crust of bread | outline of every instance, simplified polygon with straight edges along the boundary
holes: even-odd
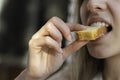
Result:
[[[79,40],[95,40],[106,33],[107,31],[106,27],[105,26],[102,26],[98,27],[87,27],[87,29],[81,31],[77,31],[78,39]]]

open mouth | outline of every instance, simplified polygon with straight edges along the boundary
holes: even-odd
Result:
[[[112,30],[112,26],[108,26],[107,28],[107,32],[111,32]]]
[[[107,29],[107,33],[111,32],[112,30],[112,26],[104,22],[96,22],[89,25],[92,26],[96,26],[94,27],[105,26]]]

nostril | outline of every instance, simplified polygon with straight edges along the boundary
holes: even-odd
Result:
[[[90,5],[89,4],[88,9],[90,12],[95,12],[101,10],[102,10],[102,8],[96,5]]]
[[[89,0],[87,4],[87,7],[90,12],[97,12],[101,11],[106,10],[107,6],[106,5],[104,0],[104,2],[100,0],[94,1],[96,0]]]
[[[99,7],[95,8],[100,10],[102,8]]]

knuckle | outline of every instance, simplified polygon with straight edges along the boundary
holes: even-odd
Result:
[[[32,37],[33,40],[37,40],[41,37],[37,34],[34,34]]]
[[[58,17],[56,16],[53,17],[49,20],[54,23],[59,22],[62,20]]]
[[[46,24],[46,28],[48,26],[51,26],[52,22],[48,21]]]
[[[52,48],[52,44],[53,44],[49,37],[46,37],[45,41],[45,45],[50,48]]]
[[[48,21],[44,27],[44,31],[47,31],[45,32],[49,34],[52,30],[53,32],[53,28],[54,24],[53,23],[49,21],[49,23]]]
[[[51,44],[51,39],[48,37],[46,37],[45,41],[46,43]]]
[[[32,47],[34,43],[35,42],[31,39],[30,41],[29,39],[29,46]]]
[[[49,21],[49,23],[48,21],[45,27],[46,30],[49,31],[50,31],[51,27],[53,26],[52,22]]]
[[[37,43],[40,38],[36,33],[35,35],[33,35],[31,39],[29,41],[29,46],[33,47],[37,46],[38,43]]]
[[[51,18],[53,20],[60,19],[56,16],[55,16]]]

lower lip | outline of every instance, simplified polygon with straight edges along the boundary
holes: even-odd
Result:
[[[89,42],[96,43],[102,42],[102,41],[107,39],[110,35],[112,31],[110,32],[109,32],[95,40]]]

